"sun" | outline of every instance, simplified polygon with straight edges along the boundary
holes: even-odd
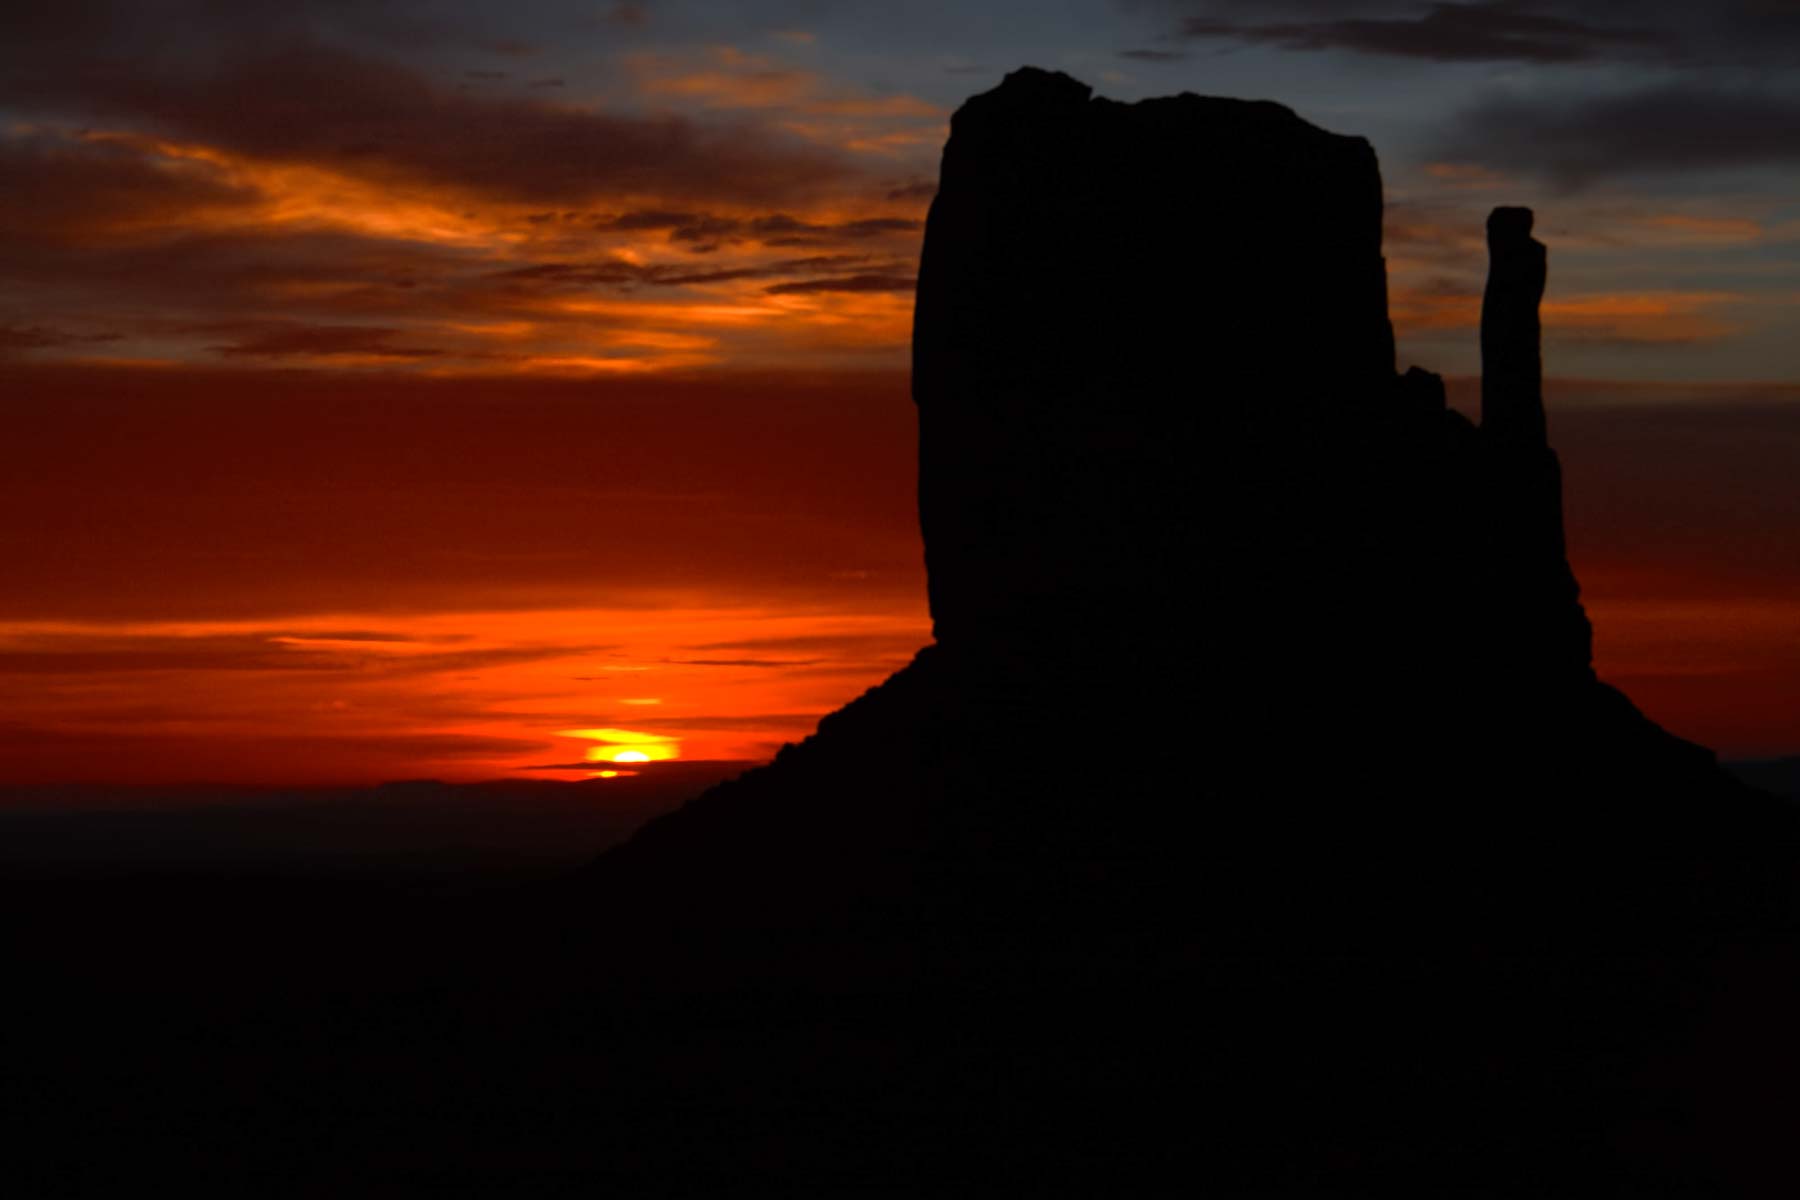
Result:
[[[584,757],[590,763],[615,764],[639,764],[672,760],[680,757],[681,739],[674,736],[614,728],[563,730],[559,736],[588,739],[601,743],[586,750]]]

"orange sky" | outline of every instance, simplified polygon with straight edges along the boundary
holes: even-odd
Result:
[[[425,775],[470,779],[579,760],[602,742],[558,736],[570,729],[620,729],[669,738],[684,758],[759,759],[807,733],[818,716],[902,665],[929,639],[912,493],[913,415],[901,374],[766,378],[441,379],[225,369],[52,367],[7,372],[24,431],[1,485],[9,566],[0,593],[0,778],[323,783]]]
[[[280,37],[195,27],[102,31],[47,10],[0,59],[15,96],[0,120],[0,389],[6,419],[0,512],[0,781],[352,783],[421,776],[468,779],[574,764],[610,743],[566,730],[621,730],[690,759],[760,759],[906,660],[929,636],[913,497],[914,416],[905,386],[913,272],[953,98],[996,81],[959,64],[897,79],[833,62],[819,36],[788,24],[743,38],[656,36],[652,17],[607,23],[605,52],[584,75],[557,74],[505,42],[418,44],[329,24],[343,14],[301,5],[313,25]],[[1750,191],[1542,192],[1532,177],[1379,146],[1389,195],[1388,254],[1401,360],[1448,372],[1466,406],[1485,258],[1480,218],[1494,202],[1538,202],[1553,264],[1545,317],[1553,432],[1568,467],[1571,547],[1598,630],[1600,667],[1672,728],[1738,755],[1800,751],[1800,520],[1790,476],[1800,442],[1800,392],[1778,380],[1795,290],[1756,256],[1796,244],[1800,218],[1775,195]],[[161,37],[181,51],[145,57],[118,49]],[[1154,84],[1107,69],[1099,77],[1129,91]]]
[[[685,758],[760,759],[809,732],[816,718],[902,665],[929,636],[913,498],[914,419],[903,372],[507,379],[382,373],[16,364],[1,371],[15,423],[0,494],[7,571],[0,579],[0,777],[10,781],[353,783],[400,777],[484,778],[578,764],[610,743],[568,731],[621,730],[652,737]],[[1552,381],[1553,424],[1568,468],[1571,547],[1597,627],[1600,668],[1675,730],[1742,754],[1800,746],[1800,617],[1794,560],[1774,553],[1800,521],[1789,473],[1800,443],[1784,390],[1721,388],[1646,403],[1644,388]],[[1473,381],[1458,380],[1452,398],[1466,403]]]

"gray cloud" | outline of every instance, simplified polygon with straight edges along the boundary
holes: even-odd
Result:
[[[1673,84],[1602,96],[1539,95],[1489,98],[1456,115],[1439,136],[1434,156],[1447,161],[1477,164],[1503,171],[1540,174],[1566,188],[1576,188],[1606,177],[1655,172],[1686,172],[1740,167],[1800,165],[1800,93],[1711,87],[1697,82]]]
[[[1539,12],[1514,0],[1481,0],[1475,3],[1433,3],[1418,11],[1392,16],[1351,17],[1311,21],[1243,21],[1196,16],[1184,20],[1178,32],[1186,38],[1225,38],[1302,50],[1345,50],[1359,53],[1449,61],[1526,61],[1544,63],[1570,62],[1603,57],[1620,48],[1639,48],[1654,39],[1646,30],[1627,27],[1607,27]]]
[[[1680,64],[1791,64],[1800,59],[1800,7],[1785,0],[1720,0],[1700,5],[1687,0],[1641,0],[1628,6],[1605,0],[1167,0],[1151,6],[1169,11],[1172,38],[1262,44],[1303,51],[1337,50],[1357,54],[1448,62],[1524,62],[1551,64],[1646,60]]]

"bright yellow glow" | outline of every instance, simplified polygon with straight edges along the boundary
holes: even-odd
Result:
[[[598,728],[562,730],[560,736],[593,740],[615,745],[638,746],[662,745],[679,742],[679,738],[615,728]]]
[[[679,757],[681,738],[616,728],[564,730],[562,736],[584,738],[603,743],[586,751],[585,761],[599,763],[642,763],[673,760]]]
[[[587,778],[616,769],[615,780],[687,760],[766,761],[783,743],[804,740],[819,715],[905,664],[913,648],[930,639],[923,606],[895,612],[684,606],[679,596],[654,606],[470,611],[415,614],[400,625],[389,614],[331,613],[298,616],[273,624],[263,618],[126,621],[0,619],[0,651],[33,652],[45,641],[96,645],[110,656],[127,641],[193,645],[194,673],[181,673],[184,707],[130,728],[196,759],[169,759],[171,772],[223,761],[235,778],[271,783],[328,782],[421,774],[462,782],[501,776]],[[841,639],[847,648],[833,672],[751,670],[682,661],[698,645],[753,646],[800,637]],[[118,729],[93,704],[112,692],[75,689],[32,697],[34,718],[74,732]],[[374,750],[373,730],[404,746],[409,735],[434,733],[452,747],[461,739],[501,739],[534,747],[483,754]],[[246,690],[217,690],[209,654],[236,654],[245,643],[261,647],[269,669],[243,672]],[[465,681],[462,654],[539,647],[550,639],[571,647],[567,658],[526,656]],[[413,714],[409,706],[422,683],[467,700],[481,715],[453,722]],[[601,720],[643,720],[652,728],[570,727],[568,714],[584,712]],[[270,728],[324,748],[272,751],[265,745]],[[96,668],[95,678],[117,679],[119,688],[148,688],[147,672],[114,673]],[[631,654],[615,660],[587,648],[616,642]],[[645,752],[649,763],[614,762],[628,749]],[[1793,629],[1794,606],[1769,614]],[[15,713],[0,687],[0,724]],[[685,725],[687,711],[724,719]],[[661,706],[627,706],[622,698],[663,700]],[[375,640],[346,630],[374,631],[397,640]],[[153,703],[149,690],[123,693]]]
[[[675,760],[679,755],[678,744],[645,745],[641,748],[608,746],[598,746],[587,751],[585,757],[588,762],[601,763],[639,763]]]

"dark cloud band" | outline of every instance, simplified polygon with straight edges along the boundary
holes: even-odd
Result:
[[[1674,84],[1603,96],[1536,96],[1485,100],[1459,114],[1440,135],[1435,155],[1445,161],[1471,163],[1503,171],[1540,174],[1565,187],[1577,187],[1612,176],[1800,164],[1800,93],[1716,88],[1698,84]]]
[[[1785,0],[1721,0],[1700,6],[1684,0],[1641,0],[1628,6],[1600,0],[1208,0],[1173,0],[1172,37],[1444,62],[1520,62],[1552,65],[1644,60],[1687,65],[1730,64],[1791,65],[1800,59],[1800,7]]]

